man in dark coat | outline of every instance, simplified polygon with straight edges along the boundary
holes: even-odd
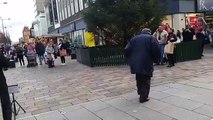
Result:
[[[36,52],[38,55],[40,63],[40,65],[42,65],[42,61],[45,60],[44,55],[45,51],[45,47],[41,41],[38,41],[38,42],[35,47],[36,51]]]
[[[157,39],[152,36],[151,34],[151,30],[147,28],[146,28],[144,29],[143,29],[141,34],[136,36],[130,40],[125,49],[125,53],[127,57],[129,60],[131,71],[132,74],[136,74],[136,78],[137,84],[138,93],[140,96],[140,100],[139,98],[140,104],[149,100],[148,98],[150,89],[150,82],[151,78],[153,75],[153,63],[157,63],[160,59],[160,52],[159,45]]]
[[[12,120],[12,112],[10,100],[8,91],[8,87],[6,81],[6,79],[4,75],[3,70],[5,70],[9,67],[9,63],[8,59],[5,58],[3,54],[0,53],[0,96],[2,108],[3,116],[3,120]]]

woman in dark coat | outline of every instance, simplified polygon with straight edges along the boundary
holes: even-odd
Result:
[[[66,49],[66,44],[64,43],[62,39],[61,39],[59,44],[59,48],[61,60],[62,65],[65,65],[65,60],[66,62],[65,57],[67,54],[67,50],[66,52],[67,47]]]
[[[9,63],[8,59],[5,58],[3,54],[0,53],[0,96],[2,108],[3,118],[3,120],[12,120],[12,111],[11,106],[10,99],[8,91],[8,87],[6,81],[6,79],[4,75],[3,70],[7,70],[8,66],[9,68]]]
[[[21,66],[24,65],[25,65],[24,58],[23,59],[24,54],[24,50],[21,45],[18,45],[17,50],[16,48],[17,57],[19,61]]]
[[[174,29],[172,29],[168,36],[167,41],[168,39],[168,42],[175,44],[172,42],[176,42],[177,41],[177,37],[175,33],[174,34]],[[171,67],[175,66],[174,54],[173,53],[169,54],[167,53],[168,60],[169,64],[167,67]]]

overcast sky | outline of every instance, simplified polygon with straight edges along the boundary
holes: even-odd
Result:
[[[0,4],[0,17],[5,19],[7,18],[11,18],[11,20],[4,20],[4,26],[7,27],[7,30],[9,33],[13,42],[19,41],[18,40],[21,36],[22,38],[22,31],[24,26],[28,26],[31,27],[31,24],[35,17],[34,12],[34,7],[33,0],[0,0],[0,3],[4,2],[8,2],[8,4],[4,5],[5,4]],[[2,32],[2,22],[0,25],[0,29]]]

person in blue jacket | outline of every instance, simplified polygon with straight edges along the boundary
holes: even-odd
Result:
[[[151,35],[151,30],[147,28],[144,28],[141,34],[137,35],[131,39],[125,48],[125,54],[129,61],[131,72],[132,74],[136,74],[137,90],[138,94],[140,95],[139,102],[141,103],[145,102],[149,100],[148,95],[149,97],[150,87],[150,81],[153,74],[154,69],[153,68],[153,63],[157,63],[160,59],[161,55],[160,53],[159,44],[156,38]]]

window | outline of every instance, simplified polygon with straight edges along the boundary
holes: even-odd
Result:
[[[70,0],[67,0],[67,5],[68,17],[72,16],[71,15],[70,2]]]
[[[75,13],[78,13],[79,11],[79,9],[78,0],[74,0],[75,9]]]
[[[61,5],[60,7],[61,3],[61,0],[57,0],[58,5],[57,3],[59,16],[59,21],[61,21]]]
[[[70,0],[71,6],[71,15],[74,15],[75,14],[74,1],[75,0]]]
[[[64,9],[65,19],[68,17],[67,12],[67,0],[64,0]]]
[[[87,8],[88,6],[88,0],[84,0],[84,7]]]
[[[83,4],[83,0],[79,0],[79,5],[80,11],[83,10],[84,6]]]

